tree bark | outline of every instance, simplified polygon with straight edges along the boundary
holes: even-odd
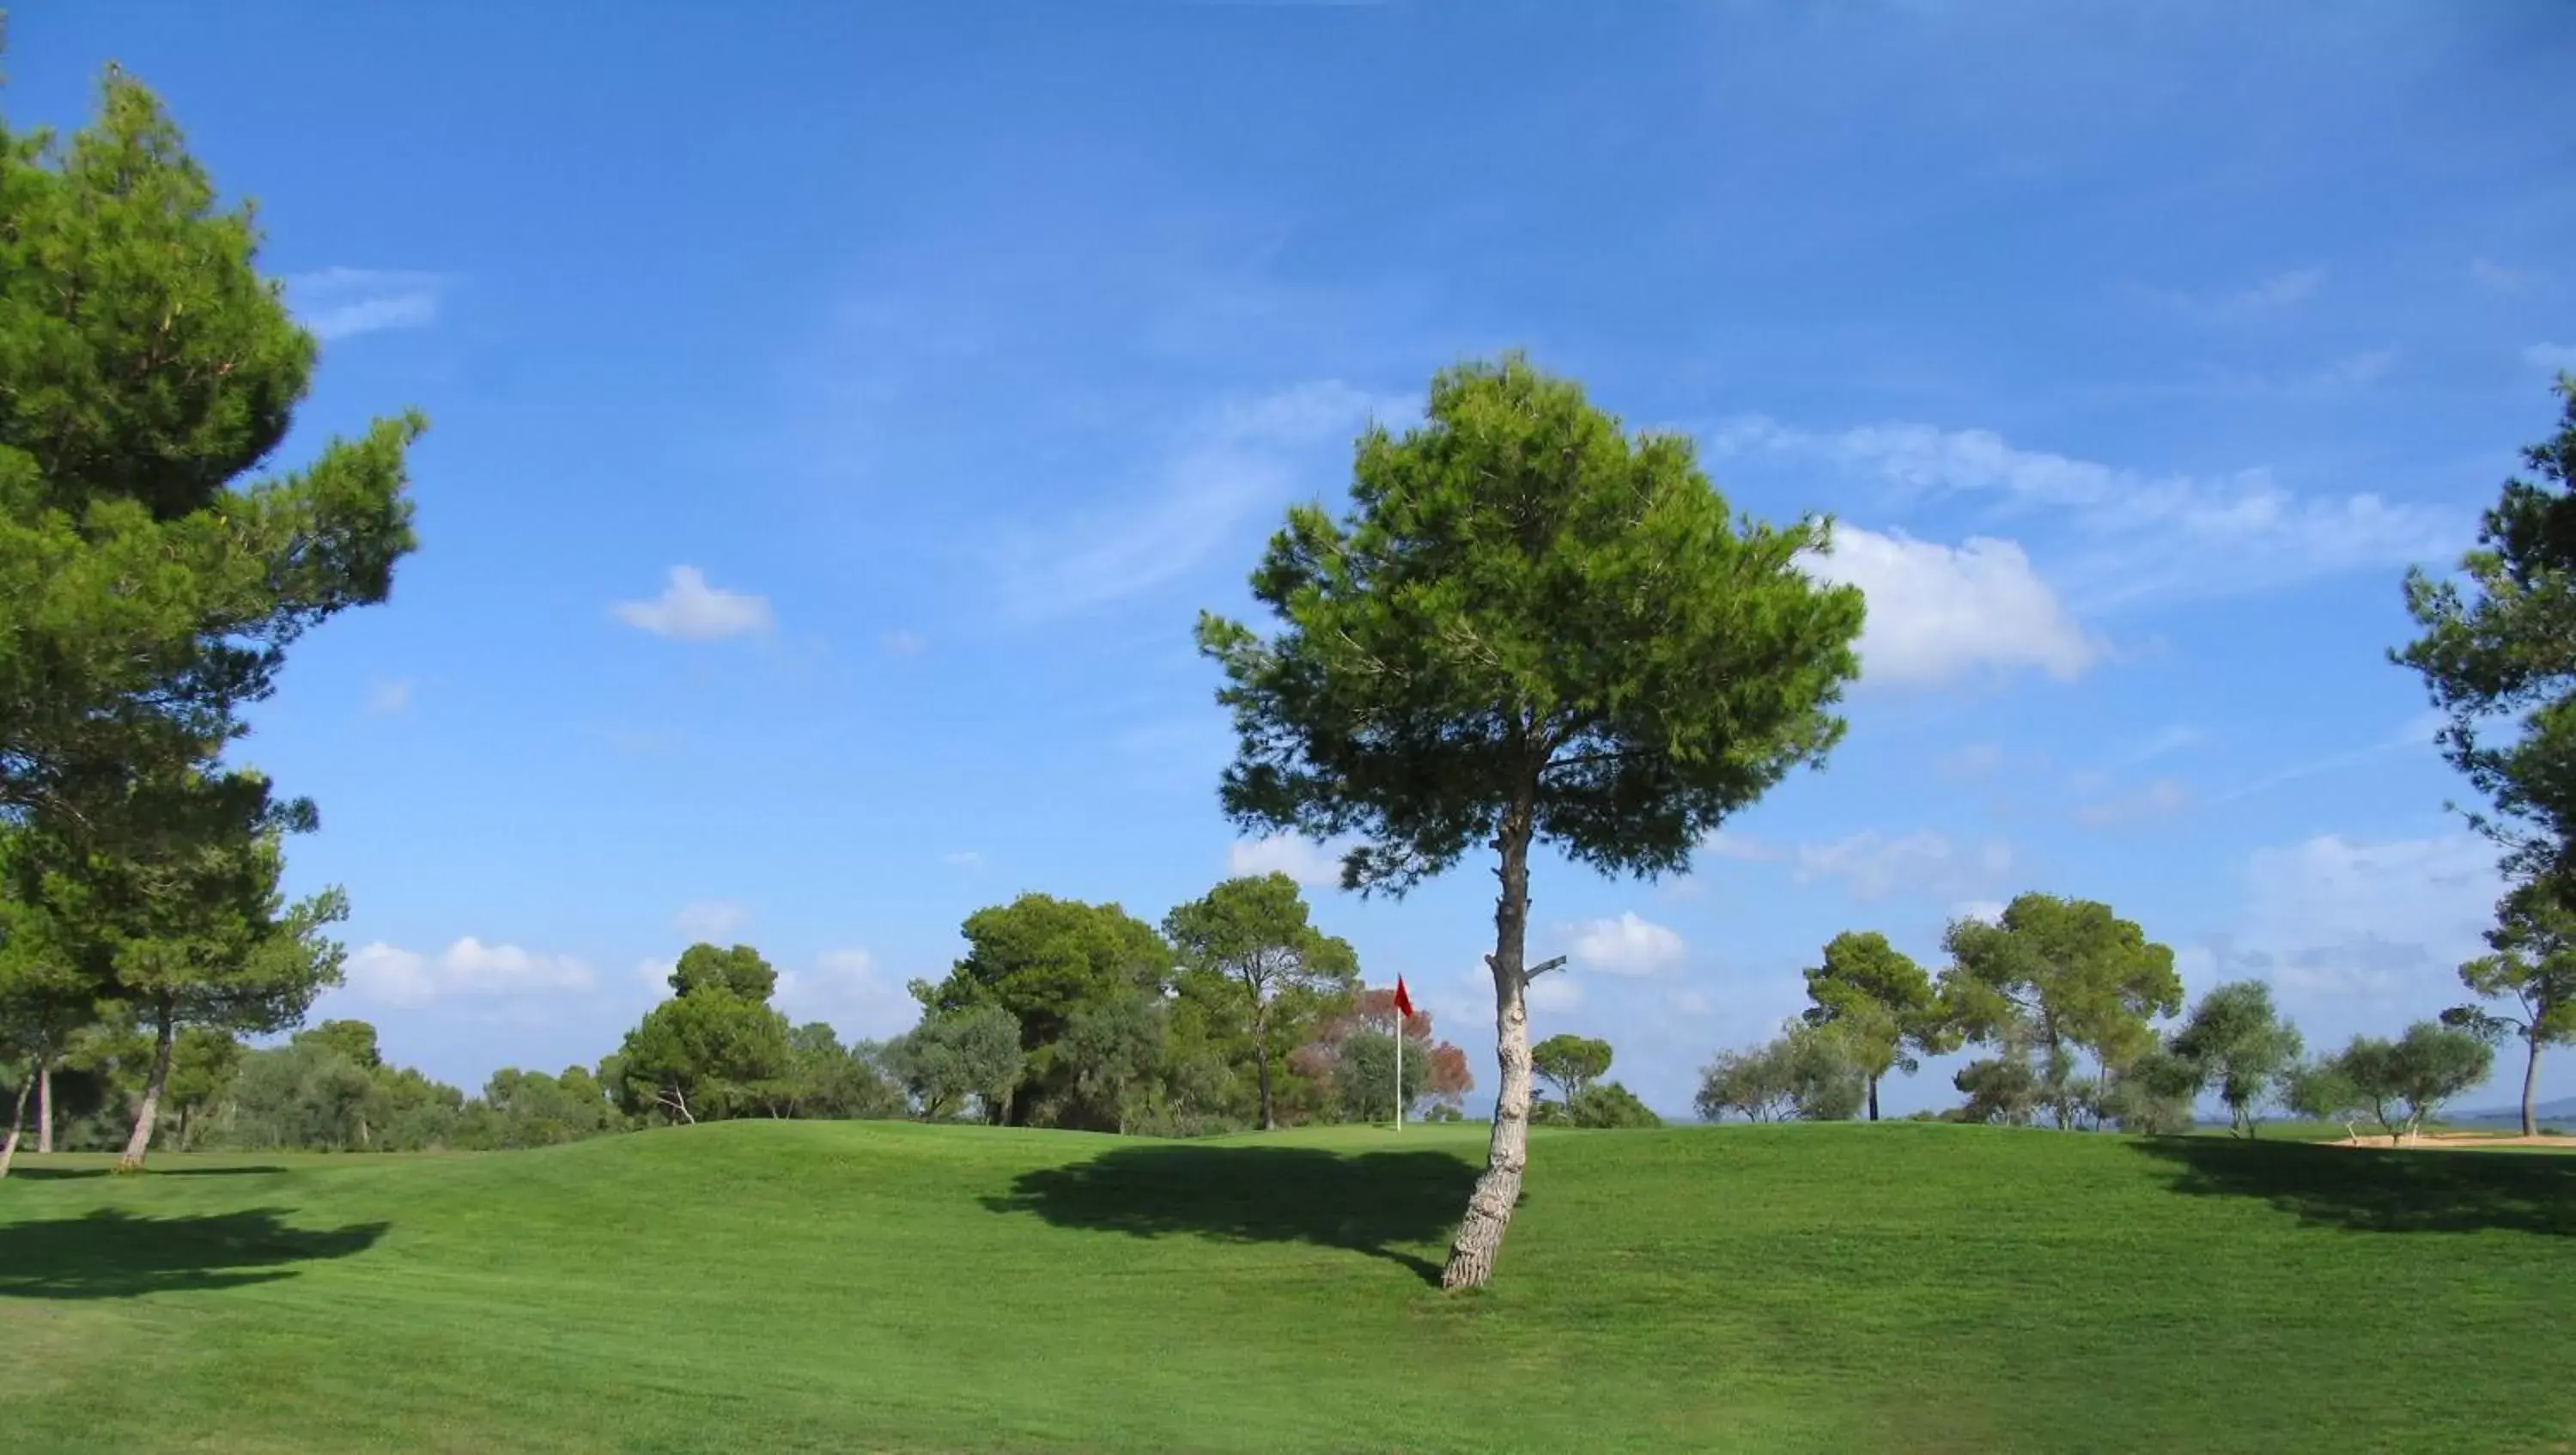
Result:
[[[2520,1106],[2521,1134],[2525,1137],[2537,1136],[2535,1115],[2536,1077],[2541,1048],[2541,1039],[2536,1034],[2528,1037],[2528,1053]]]
[[[1879,1090],[1879,1076],[1872,1075],[1868,1078],[1867,1091],[1867,1106],[1868,1120],[1874,1123],[1880,1121]]]
[[[20,1144],[30,1087],[23,1082],[14,1103],[13,1115],[4,1143],[0,1143],[0,1178],[5,1178],[9,1172]]]
[[[1255,1016],[1258,1056],[1258,1080],[1260,1111],[1260,1127],[1264,1132],[1277,1130],[1273,1096],[1272,1072],[1269,1049],[1269,1027],[1266,1012]]]
[[[160,1102],[165,1092],[172,1059],[175,1033],[174,1008],[165,996],[158,1009],[154,1063],[129,1142],[118,1164],[118,1171],[139,1171],[143,1169]]]
[[[51,1092],[51,1074],[50,1057],[40,1057],[37,1064],[36,1088],[39,1111],[38,1116],[37,1153],[50,1154],[55,1150],[53,1098]]]
[[[1486,1284],[1506,1229],[1517,1203],[1526,1166],[1531,1077],[1523,971],[1528,900],[1527,857],[1532,828],[1530,799],[1526,795],[1506,817],[1497,840],[1501,886],[1496,908],[1496,949],[1490,961],[1497,997],[1497,1049],[1500,1077],[1486,1169],[1477,1182],[1442,1276],[1443,1289],[1479,1288]]]

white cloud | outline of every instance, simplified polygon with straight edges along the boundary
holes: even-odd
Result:
[[[1720,858],[1752,862],[1771,860],[1782,857],[1781,852],[1755,837],[1717,828],[1704,835],[1697,847],[1698,854]]]
[[[2189,796],[2179,783],[2171,779],[2160,779],[2139,790],[2079,806],[2074,813],[2078,821],[2089,826],[2102,827],[2164,819],[2179,813],[2189,803]]]
[[[902,986],[879,972],[874,956],[864,949],[850,948],[818,954],[809,972],[781,971],[773,1002],[796,1021],[819,1019],[830,1023],[844,1040],[881,1039],[906,1031],[919,1019],[920,1007]]]
[[[1708,1015],[1715,1007],[1712,998],[1703,991],[1688,989],[1669,992],[1665,998],[1666,1007],[1675,1014],[1695,1017]]]
[[[1004,614],[1025,623],[1090,609],[1156,589],[1188,573],[1236,536],[1251,517],[1291,497],[1307,479],[1300,466],[1324,446],[1346,445],[1369,416],[1394,417],[1395,402],[1336,381],[1321,381],[1226,404],[1181,433],[1158,466],[1153,489],[1108,512],[1022,531],[1001,542],[993,572]]]
[[[1320,844],[1293,835],[1281,834],[1254,840],[1238,840],[1228,847],[1228,874],[1238,877],[1282,873],[1308,887],[1340,887],[1343,846]]]
[[[407,711],[413,699],[414,683],[409,679],[388,679],[371,684],[366,703],[367,712],[380,715],[396,715]]]
[[[1966,899],[1953,904],[1948,908],[1951,919],[1967,919],[1989,924],[1999,923],[2006,908],[2005,902],[1991,899]]]
[[[1676,932],[1628,911],[1616,917],[1590,921],[1575,929],[1571,950],[1574,959],[1591,969],[1618,975],[1648,975],[1678,965],[1686,955],[1686,944]]]
[[[704,900],[688,903],[674,916],[673,925],[676,931],[694,941],[713,941],[741,927],[749,920],[749,910],[738,902],[722,900]]]
[[[615,616],[628,625],[662,636],[684,640],[705,641],[767,631],[774,625],[767,598],[711,587],[699,567],[672,566],[664,592],[653,600],[615,603]]]
[[[456,941],[435,958],[378,941],[351,952],[345,966],[348,986],[364,997],[397,1006],[419,1007],[446,995],[505,996],[588,989],[595,981],[590,967],[575,958],[538,956],[512,944],[487,945],[471,935]]]
[[[2390,568],[2452,553],[2464,534],[2457,511],[2392,502],[2370,493],[2336,496],[2296,495],[2261,468],[2221,476],[2151,475],[2048,452],[2018,448],[1990,430],[1947,430],[1913,422],[1865,426],[1828,434],[1806,433],[1756,417],[1729,421],[1709,437],[1712,455],[1767,453],[1876,476],[1912,505],[1968,498],[2044,529],[2023,537],[2056,563],[2048,573],[2081,614],[2159,598],[2208,598],[2276,587],[2348,570]]]
[[[950,866],[962,869],[968,872],[980,872],[985,864],[984,857],[978,852],[969,850],[946,853],[942,857],[942,862]]]
[[[1883,898],[1899,889],[1933,894],[1965,896],[1989,887],[2012,870],[2015,860],[2009,845],[1995,840],[1977,846],[1958,843],[1938,832],[1926,830],[1891,838],[1871,829],[1827,844],[1801,844],[1796,851],[1794,876],[1801,884],[1828,878],[1841,881],[1852,898],[1865,901]]]
[[[2576,371],[2576,345],[2543,342],[2529,345],[2522,350],[2521,357],[2530,366],[2555,372],[2564,371]]]
[[[2253,853],[2246,868],[2247,903],[2244,914],[2208,964],[2212,975],[2258,974],[2274,982],[2286,1003],[2321,1013],[2339,1029],[2395,1030],[2407,1019],[2430,1016],[2459,997],[2455,966],[2484,951],[2482,937],[2503,888],[2493,845],[2470,833],[2372,843],[2329,834]]]
[[[2075,678],[2100,655],[2016,543],[1976,537],[1957,547],[1846,527],[1836,530],[1832,555],[1811,558],[1808,570],[1821,579],[1860,587],[1869,603],[1860,649],[1864,682],[1923,687],[1954,681],[1982,670],[2039,669],[2062,681]]]
[[[325,342],[377,331],[428,326],[436,321],[447,279],[427,272],[336,267],[288,277],[287,292],[291,308],[306,329]]]
[[[633,974],[636,982],[658,993],[668,993],[670,989],[670,978],[676,969],[676,958],[658,960],[650,959],[641,961],[634,967]]]

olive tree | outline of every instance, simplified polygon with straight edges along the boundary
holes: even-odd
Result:
[[[1294,507],[1251,578],[1252,593],[1275,619],[1270,634],[1203,613],[1197,641],[1221,667],[1240,746],[1220,791],[1229,817],[1250,830],[1358,839],[1341,865],[1345,889],[1399,895],[1485,845],[1498,881],[1491,955],[1500,1078],[1488,1154],[1442,1276],[1452,1290],[1486,1283],[1526,1172],[1531,1079],[1524,960],[1532,849],[1543,844],[1594,870],[1650,877],[1687,870],[1696,843],[1799,766],[1820,761],[1844,730],[1832,709],[1857,670],[1862,595],[1810,575],[1813,554],[1830,548],[1828,522],[1808,517],[1781,529],[1736,515],[1702,472],[1684,435],[1628,432],[1570,381],[1547,376],[1516,355],[1449,368],[1431,382],[1425,420],[1400,436],[1372,423],[1356,442],[1349,514],[1338,519],[1319,503]]]

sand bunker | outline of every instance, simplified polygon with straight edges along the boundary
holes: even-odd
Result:
[[[2416,1149],[2467,1150],[2490,1147],[2541,1146],[2576,1152],[2576,1136],[2522,1135],[2493,1135],[2474,1133],[2429,1133],[2401,1139],[2375,1134],[2335,1140],[2329,1144],[2338,1146]]]

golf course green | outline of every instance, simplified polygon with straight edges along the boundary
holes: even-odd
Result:
[[[27,1158],[0,1193],[0,1446],[23,1451],[1602,1451],[2564,1451],[2576,1435],[2576,1157],[2459,1155],[1889,1123],[1538,1134],[1529,1187],[1490,1291],[1446,1297],[1430,1281],[1481,1151],[1482,1127],[1346,1128],[1191,1143],[918,1124],[736,1121],[508,1154],[171,1157],[120,1177],[100,1157]]]

